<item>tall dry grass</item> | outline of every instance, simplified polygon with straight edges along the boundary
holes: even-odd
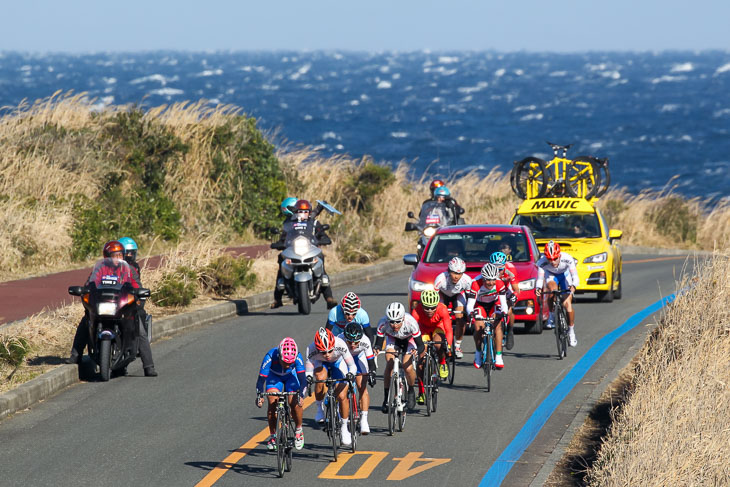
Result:
[[[730,287],[727,277],[730,273],[730,254],[716,252],[711,262],[700,269],[696,275],[685,275],[677,289],[689,286],[666,311],[660,325],[639,354],[628,401],[617,415],[595,463],[588,476],[589,486],[620,486],[631,485],[654,486],[725,486],[730,480],[730,386],[730,309],[727,303]]]

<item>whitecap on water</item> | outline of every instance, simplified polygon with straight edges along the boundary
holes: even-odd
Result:
[[[525,106],[519,106],[514,109],[513,112],[528,111],[533,111],[537,109],[536,105],[529,105]]]
[[[393,80],[397,80],[401,78],[401,74],[399,73],[395,73],[392,76],[392,78]]]
[[[264,84],[260,86],[262,90],[271,91],[275,91],[279,89],[279,86],[277,85],[268,84]]]
[[[166,87],[164,88],[153,90],[149,92],[150,95],[169,96],[173,96],[180,95],[184,93],[184,91],[180,89]]]
[[[515,71],[514,69],[514,74],[518,76],[522,76],[524,74],[524,70],[520,69],[516,69]]]
[[[479,81],[475,86],[467,87],[461,87],[457,88],[457,91],[461,93],[468,94],[469,94],[480,91],[488,87],[488,82],[484,81]]]
[[[665,113],[669,112],[673,112],[679,109],[681,105],[675,104],[665,104],[660,108],[660,112]]]
[[[532,114],[528,114],[520,118],[520,121],[526,121],[541,120],[545,117],[542,113],[536,113]]]
[[[690,62],[687,62],[683,63],[678,63],[673,65],[670,71],[671,72],[673,73],[690,72],[694,70],[694,65]]]
[[[355,99],[356,100],[351,100],[349,103],[349,105],[353,106],[357,106],[360,105],[360,101]]]
[[[442,64],[450,64],[459,62],[459,58],[458,57],[448,56],[441,56],[438,58],[438,62]]]
[[[331,139],[340,140],[341,138],[336,133],[332,131],[327,131],[329,132],[325,132],[322,136],[322,139],[325,140]]]
[[[202,77],[207,77],[217,75],[222,75],[224,70],[220,69],[216,69],[214,70],[205,70],[197,74],[197,76]]]
[[[304,120],[307,121],[311,121],[313,119],[312,115],[308,114],[305,114],[303,117]]]
[[[118,83],[117,82],[117,79],[113,77],[108,77],[110,78],[104,77],[102,77],[102,81],[106,84],[110,84],[109,85]]]
[[[688,78],[685,76],[674,76],[664,75],[660,77],[652,79],[650,83],[655,84],[666,82],[677,82],[684,81]]]
[[[392,83],[389,81],[385,80],[381,80],[377,85],[377,89],[388,89],[392,87]]]
[[[552,72],[547,76],[554,77],[562,77],[567,76],[568,72],[566,71],[554,71],[556,72]]]
[[[718,74],[728,72],[730,71],[730,63],[727,63],[722,66],[718,67],[715,72],[715,74]]]
[[[612,71],[603,71],[599,73],[602,77],[610,78],[611,79],[616,80],[621,78],[621,75],[619,71],[615,70],[610,70]]]
[[[730,108],[723,108],[725,109],[718,110],[713,113],[713,117],[715,118],[719,118],[725,116],[729,116],[730,114]]]
[[[153,74],[143,77],[137,78],[129,82],[131,84],[138,84],[148,82],[153,82],[151,81],[158,82],[164,86],[169,82],[179,81],[179,76],[173,76],[169,78],[161,74]]]
[[[308,73],[311,68],[311,63],[307,63],[299,68],[297,71],[289,76],[289,79],[294,80],[296,80],[307,73]]]
[[[506,73],[506,69],[502,68],[501,68],[496,71],[495,70],[494,76],[497,77],[501,77]]]
[[[397,132],[391,132],[390,135],[391,137],[396,138],[405,138],[409,136],[409,132],[399,131]]]
[[[336,146],[335,144],[335,149],[339,150],[343,150],[344,148],[345,147],[341,144],[337,144]]]

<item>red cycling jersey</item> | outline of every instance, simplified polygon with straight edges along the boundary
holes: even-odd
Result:
[[[452,322],[447,306],[439,302],[432,317],[428,316],[423,308],[423,306],[420,302],[411,313],[413,317],[418,323],[422,334],[426,334],[432,337],[434,332],[437,328],[443,330],[448,344],[452,344],[453,335]]]

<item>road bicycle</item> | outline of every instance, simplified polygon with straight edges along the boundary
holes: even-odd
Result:
[[[553,320],[558,353],[558,358],[561,360],[567,356],[568,343],[569,323],[567,313],[563,305],[563,295],[572,293],[570,290],[556,290],[552,291],[547,291],[552,301],[552,305],[553,309],[551,313]]]
[[[425,403],[427,416],[430,416],[432,412],[436,412],[437,407],[438,387],[440,378],[439,375],[438,354],[434,344],[442,342],[425,341],[426,351],[423,358],[423,383],[425,394]]]
[[[338,448],[341,446],[340,432],[343,424],[338,409],[338,402],[335,392],[335,385],[342,382],[347,382],[348,386],[347,395],[347,400],[350,407],[349,424],[348,424],[351,434],[352,442],[350,446],[352,453],[356,453],[357,439],[359,434],[360,422],[360,413],[358,406],[356,387],[353,380],[328,378],[323,380],[313,380],[311,384],[322,383],[326,385],[326,393],[323,402],[325,410],[325,415],[324,430],[332,444],[334,461],[337,461]]]
[[[277,459],[277,469],[279,478],[283,477],[285,471],[288,472],[292,470],[292,451],[294,447],[294,437],[295,427],[290,408],[289,401],[289,397],[300,394],[296,391],[291,392],[269,392],[257,394],[261,397],[277,396],[276,411],[276,426],[275,435]]]
[[[402,367],[403,359],[406,351],[400,347],[396,347],[396,352],[393,361],[393,366],[390,377],[390,387],[388,391],[387,403],[388,407],[388,432],[389,436],[393,435],[396,429],[402,433],[405,424],[407,412],[406,412],[408,385],[405,372]],[[380,355],[387,352],[381,351]]]
[[[540,198],[552,196],[557,197],[578,197],[588,199],[601,196],[607,191],[610,181],[610,173],[608,167],[608,158],[602,159],[591,156],[579,156],[572,160],[567,158],[567,151],[572,145],[563,146],[547,142],[552,147],[554,158],[547,162],[537,157],[528,157],[514,163],[510,178],[513,191],[522,199]]]

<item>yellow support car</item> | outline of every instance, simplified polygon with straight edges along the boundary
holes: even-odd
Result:
[[[524,201],[517,210],[511,221],[512,225],[526,225],[531,231],[541,251],[548,240],[556,241],[562,249],[577,259],[576,265],[580,280],[576,293],[596,292],[599,301],[610,302],[614,299],[620,299],[622,294],[622,259],[621,250],[617,242],[622,236],[622,231],[609,228],[599,210],[588,200],[581,198],[552,198],[529,199]]]

